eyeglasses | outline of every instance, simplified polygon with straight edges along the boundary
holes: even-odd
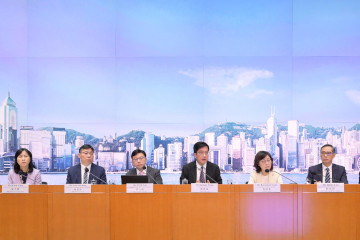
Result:
[[[91,156],[95,154],[92,152],[81,152],[81,154],[86,155],[91,155]]]
[[[322,151],[321,154],[322,155],[326,155],[330,156],[334,153],[330,152],[326,152]]]
[[[133,161],[139,161],[137,160],[141,161],[145,159],[145,157],[140,157],[136,158],[133,158]]]
[[[271,163],[271,160],[269,159],[267,160],[260,160],[259,162],[263,164],[267,163]]]
[[[199,155],[203,155],[207,156],[209,152],[207,151],[205,152],[198,152],[195,154]]]

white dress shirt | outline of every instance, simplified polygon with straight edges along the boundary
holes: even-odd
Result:
[[[87,174],[88,176],[88,183],[90,183],[89,181],[89,177],[91,169],[91,164],[87,165],[89,166],[84,166],[81,162],[81,184],[83,184],[84,180],[85,167],[86,168],[90,169],[89,170]]]
[[[141,171],[140,171],[136,168],[135,167],[137,174],[138,175],[146,175],[146,171],[145,170]],[[146,167],[146,169],[147,169],[147,168]],[[141,173],[142,173],[143,174],[141,174]]]
[[[201,167],[202,167],[196,160],[197,174],[196,180],[199,181],[200,181],[200,179]],[[207,161],[203,166],[203,172],[205,181],[206,183],[206,171]]]
[[[330,178],[330,183],[334,182],[332,180],[332,164],[328,167],[326,167],[323,163],[322,165],[322,173],[323,171],[322,178],[322,183],[325,183],[326,173],[326,168],[329,168]]]

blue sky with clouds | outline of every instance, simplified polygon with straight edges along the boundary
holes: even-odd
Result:
[[[289,120],[295,119],[308,124],[334,126],[345,124],[350,126],[359,121],[360,64],[360,18],[358,1],[290,1],[285,0],[223,1],[102,1],[36,0],[20,1],[0,0],[0,98],[4,100],[9,90],[19,109],[19,125],[50,126],[61,126],[92,134],[98,137],[116,132],[122,134],[134,129],[139,129],[169,136],[195,134],[218,122],[235,121],[257,125],[265,123],[270,114],[270,106],[276,106],[276,116],[279,123],[284,124]]]

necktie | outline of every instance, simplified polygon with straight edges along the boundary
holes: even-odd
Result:
[[[138,175],[144,175],[144,172],[142,171],[138,173],[140,174]]]
[[[204,169],[202,165],[200,175],[200,183],[205,183],[204,171],[202,170]]]
[[[325,179],[325,183],[330,183],[330,175],[329,168],[326,168],[326,174]]]
[[[89,168],[85,168],[83,179],[84,179],[83,182],[83,184],[87,184],[88,182],[88,175],[86,170]]]

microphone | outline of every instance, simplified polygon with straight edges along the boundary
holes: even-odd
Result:
[[[106,182],[95,175],[93,173],[89,172],[90,171],[89,170],[86,166],[85,170],[86,174],[88,171],[89,173],[91,175],[95,178],[101,181],[102,183],[107,184],[107,182]]]
[[[210,181],[211,180],[215,183],[220,184],[216,181],[205,172],[206,175],[209,179],[210,177]]]
[[[147,168],[144,164],[143,169],[148,177],[149,175],[151,179],[157,184],[159,183],[151,176],[151,175],[147,173],[146,168],[147,170]]]
[[[21,170],[17,173],[21,176],[20,177],[21,182],[23,182],[23,177],[27,178],[35,182],[35,184],[39,184],[38,183],[42,184],[41,180],[40,183],[38,180],[30,178],[31,177],[26,176],[22,170]],[[22,183],[24,184],[25,184],[27,183]]]
[[[184,180],[183,178],[181,184],[188,184],[188,179],[184,178]]]
[[[274,172],[285,178],[289,180],[295,184],[299,184],[298,183],[287,177],[280,173],[276,171],[272,171]],[[271,171],[268,169],[267,169],[264,171],[268,173]]]

